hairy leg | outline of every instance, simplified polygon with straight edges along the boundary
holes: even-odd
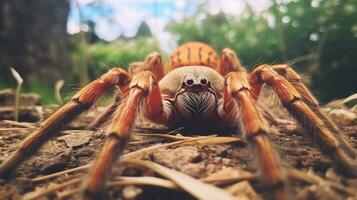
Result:
[[[217,70],[222,76],[226,76],[228,73],[236,71],[237,72],[242,71],[246,71],[242,66],[239,60],[234,51],[228,48],[224,48],[226,49],[223,49],[220,56],[220,61]]]
[[[233,72],[245,72],[246,70],[241,64],[239,59],[236,55],[234,51],[228,48],[226,48],[222,50],[220,57],[220,61],[217,70],[222,76],[226,76],[228,73]],[[283,123],[287,124],[292,123],[287,120],[280,119],[272,114],[271,112],[262,105],[258,105],[259,109],[260,111],[261,109],[263,117],[266,119],[271,123],[275,124],[282,123]],[[229,94],[228,97],[225,93],[225,99],[227,99],[227,101],[225,101],[225,104],[229,103]],[[225,121],[229,121],[232,116],[225,116]],[[223,107],[227,108],[227,105]],[[232,110],[232,107],[228,109]]]
[[[130,75],[132,77],[138,74],[143,71],[151,71],[156,76],[156,80],[158,81],[164,76],[164,72],[162,60],[160,53],[154,52],[150,54],[149,54],[143,62],[134,62],[130,64],[128,68],[128,72]],[[114,102],[99,116],[87,127],[90,129],[98,128],[99,127],[109,119],[112,115],[114,111],[116,111],[121,102],[122,98],[124,98],[124,96],[128,95],[128,90],[124,91],[119,90],[117,94],[114,97]]]
[[[279,65],[273,65],[272,68],[275,71],[280,75],[287,79],[294,87],[300,94],[302,99],[310,108],[317,115],[321,118],[326,125],[334,134],[338,139],[341,144],[341,146],[351,157],[356,158],[357,154],[355,150],[353,149],[349,143],[347,143],[340,133],[342,132],[338,127],[332,120],[328,118],[326,114],[321,111],[318,101],[312,94],[307,87],[306,87],[298,73],[290,66],[288,65],[283,64]]]
[[[144,62],[139,62],[131,63],[129,66],[128,72],[133,76],[143,71],[148,71],[152,72],[155,76],[157,81],[159,81],[163,78],[164,74],[164,70],[161,54],[157,52],[152,52],[154,53],[150,53],[145,59]]]
[[[130,90],[128,97],[124,100],[123,104],[119,106],[118,115],[114,119],[112,126],[108,133],[108,138],[103,147],[94,165],[84,183],[84,195],[85,199],[100,199],[105,191],[105,187],[106,181],[110,173],[112,165],[113,165],[117,158],[125,149],[129,140],[131,128],[135,120],[136,115],[138,106],[140,101],[144,94],[144,90],[135,87]]]
[[[125,87],[130,79],[128,74],[123,70],[119,68],[113,68],[96,80],[90,83],[74,95],[73,99],[62,107],[43,122],[39,128],[26,137],[13,154],[9,156],[7,160],[4,161],[0,167],[0,178],[5,178],[23,161],[39,149],[41,145],[45,142],[65,125],[71,121],[81,113],[91,107],[106,89],[113,86]]]
[[[318,143],[324,152],[330,155],[339,165],[345,172],[351,176],[357,176],[357,163],[354,159],[354,154],[352,148],[347,152],[343,142],[335,136],[339,129],[319,110],[317,102],[301,81],[293,80],[294,76],[289,76],[285,75],[287,78],[278,74],[276,71],[282,70],[277,67],[274,68],[268,65],[262,65],[255,69],[250,76],[250,82],[253,87],[252,92],[253,96],[257,97],[264,83],[272,87],[280,99],[284,106],[293,116],[308,132]],[[288,79],[292,82],[295,84],[290,83]]]
[[[262,116],[257,107],[255,99],[251,97],[250,88],[248,81],[248,75],[243,71],[238,72],[231,72],[226,75],[226,93],[224,98],[225,103],[222,105],[228,106],[224,109],[229,113],[232,103],[230,103],[232,98],[237,103],[238,107],[238,118],[243,132],[256,149],[265,183],[268,188],[272,189],[274,198],[279,200],[288,199],[288,196],[285,187],[285,177],[281,168],[278,162],[278,156],[277,156],[268,140],[267,133],[268,135],[268,128]]]
[[[143,105],[144,113],[146,116],[154,121],[157,120],[167,120],[171,115],[167,113],[164,108],[158,84],[158,77],[161,78],[163,71],[163,67],[160,54],[154,53],[147,57],[143,65],[139,65],[139,68],[129,70],[132,72],[135,71],[133,78],[130,84],[128,95],[122,100],[122,104],[118,107],[118,111],[108,132],[108,139],[104,145],[102,150],[98,156],[90,173],[83,185],[85,199],[97,199],[101,198],[105,189],[106,182],[111,170],[112,166],[125,149],[130,139],[131,129],[134,124],[138,111],[139,106]]]
[[[123,152],[129,141],[132,127],[138,112],[138,108],[142,102],[152,98],[155,94],[152,88],[157,87],[157,82],[153,73],[144,70],[134,77],[130,85],[129,93],[120,106],[118,111],[108,132],[108,138],[96,160],[91,172],[84,183],[84,195],[85,199],[97,199],[101,198],[105,189],[106,182],[111,170],[112,165]]]

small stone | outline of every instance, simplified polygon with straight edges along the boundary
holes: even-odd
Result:
[[[198,148],[193,146],[182,146],[184,147],[179,147],[175,149],[161,149],[156,151],[152,156],[153,161],[168,167],[171,168],[180,169],[184,166],[190,163],[196,163],[201,160],[201,155]]]
[[[291,134],[296,134],[297,131],[298,133],[298,127],[299,129],[298,125],[294,124],[291,125],[291,124],[287,125],[285,127],[286,134],[293,135]]]
[[[190,176],[197,178],[202,177],[203,174],[204,176],[205,171],[205,167],[202,165],[194,163],[189,163],[185,165],[179,170],[182,172]]]
[[[125,186],[122,191],[123,199],[129,199],[127,200],[133,199],[137,199],[137,197],[144,191],[140,188],[135,186]]]
[[[231,161],[231,159],[225,158],[222,159],[222,164],[228,166],[226,165],[230,165]]]
[[[211,174],[206,178],[207,180],[216,179],[222,179],[236,177],[249,175],[252,173],[236,168],[226,167],[219,171]]]
[[[81,164],[85,164],[90,163],[88,162],[92,159],[89,157],[80,157],[79,159],[78,157],[78,162]]]
[[[75,152],[75,156],[78,157],[89,157],[93,155],[94,152],[95,154],[95,150],[93,148],[89,147],[86,147],[79,149]]]
[[[58,138],[59,141],[64,141],[68,147],[70,147],[74,149],[86,145],[90,142],[91,138],[92,131],[88,131],[82,132],[84,131],[76,133],[75,133],[63,136]]]

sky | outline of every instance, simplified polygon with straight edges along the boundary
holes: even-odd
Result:
[[[183,19],[185,16],[194,14],[200,4],[205,3],[206,7],[210,14],[216,14],[221,11],[236,16],[240,15],[244,9],[246,2],[249,2],[253,9],[261,12],[269,6],[270,0],[251,0],[253,1],[243,0],[70,0],[71,7],[69,17],[67,24],[67,31],[71,34],[78,33],[80,30],[85,31],[89,28],[85,25],[81,25],[79,21],[88,20],[95,22],[95,33],[101,38],[108,41],[112,41],[122,35],[127,37],[131,37],[135,35],[140,24],[144,21],[148,24],[152,33],[158,40],[163,51],[169,51],[173,49],[176,43],[171,34],[165,31],[165,27],[170,21],[174,20],[178,21]]]

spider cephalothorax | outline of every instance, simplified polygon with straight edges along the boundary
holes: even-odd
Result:
[[[163,101],[167,103],[163,106],[167,106],[175,113],[174,115],[168,124],[172,126],[180,126],[184,127],[188,130],[193,130],[197,131],[206,130],[216,127],[219,123],[220,119],[218,114],[218,110],[223,108],[219,104],[220,101],[221,103],[224,84],[224,78],[219,73],[212,69],[202,66],[187,66],[183,67],[177,68],[168,73],[159,83],[160,89],[163,97]],[[173,79],[180,80],[172,83]],[[169,88],[165,86],[169,84]]]
[[[269,131],[263,116],[268,116],[264,110],[258,109],[256,102],[264,83],[272,88],[284,106],[318,143],[322,148],[348,175],[357,176],[356,154],[352,148],[340,138],[338,127],[321,112],[317,101],[302,82],[300,77],[289,65],[262,65],[254,69],[251,73],[247,73],[232,50],[224,49],[218,59],[217,53],[210,47],[202,43],[194,42],[182,45],[174,52],[170,58],[168,66],[164,67],[159,53],[152,53],[144,61],[133,64],[129,67],[128,72],[119,68],[113,68],[96,80],[87,85],[75,95],[73,99],[48,118],[41,126],[26,138],[20,146],[0,167],[0,178],[5,178],[24,160],[37,150],[52,134],[85,110],[89,109],[107,88],[116,87],[125,98],[121,99],[117,97],[114,104],[91,126],[97,126],[109,118],[110,114],[117,110],[115,117],[111,118],[112,126],[107,130],[108,138],[87,179],[84,183],[84,197],[90,199],[98,199],[103,192],[114,161],[122,154],[130,138],[131,129],[137,115],[138,107],[142,108],[143,114],[152,121],[169,126],[182,126],[193,129],[210,128],[227,125],[239,127],[246,137],[254,146],[261,164],[261,169],[267,187],[271,188],[276,199],[288,199],[284,188],[285,178],[276,156],[267,138]]]

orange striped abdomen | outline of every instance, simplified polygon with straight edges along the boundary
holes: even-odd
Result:
[[[197,42],[191,42],[182,45],[178,47],[170,57],[169,62],[169,70],[172,70],[179,67],[186,66],[195,66],[195,65],[211,67],[211,68],[216,69],[218,62],[218,58],[217,54],[215,50],[209,46],[203,43]]]

